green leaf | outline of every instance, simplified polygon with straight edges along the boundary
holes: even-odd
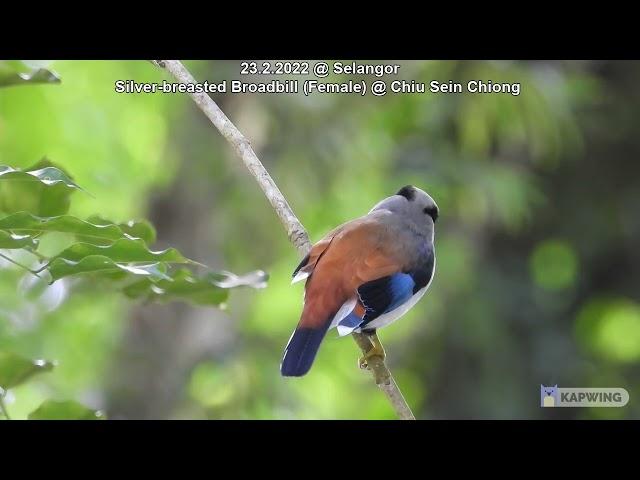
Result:
[[[130,220],[124,223],[117,224],[124,233],[125,234],[133,238],[139,238],[145,241],[146,245],[152,245],[156,240],[156,231],[152,224],[146,220]],[[115,223],[96,215],[87,218],[87,222],[97,225],[103,226]]]
[[[142,279],[124,288],[124,293],[130,298],[164,302],[180,300],[201,305],[220,305],[228,299],[228,291],[218,285],[219,275],[215,275],[198,279],[187,269],[182,268],[173,274],[170,280],[162,280],[154,282],[149,279]]]
[[[0,387],[6,390],[21,384],[37,373],[49,371],[54,367],[54,363],[43,360],[31,360],[9,352],[0,352]]]
[[[8,232],[0,230],[0,249],[22,249],[20,248],[36,249],[38,245],[38,240],[29,235],[21,235]]]
[[[73,261],[62,258],[57,258],[50,263],[47,268],[52,278],[52,283],[62,278],[73,275],[82,274],[95,274],[103,276],[106,274],[118,274],[122,272],[135,275],[147,276],[155,280],[165,279],[169,279],[165,272],[167,267],[160,262],[145,264],[119,263],[103,255],[90,255],[78,261]]]
[[[162,251],[151,251],[143,240],[139,239],[122,238],[109,245],[95,245],[88,243],[78,243],[69,247],[51,259],[51,261],[60,258],[72,262],[79,262],[86,257],[91,256],[103,256],[108,258],[115,262],[124,263],[133,263],[140,262],[145,263],[156,262],[179,263],[189,263],[190,261],[174,248],[170,248]]]
[[[127,236],[120,226],[112,223],[96,224],[81,220],[73,216],[66,215],[51,217],[41,217],[25,212],[19,212],[0,219],[0,230],[10,231],[18,234],[36,236],[49,232],[53,232],[73,234],[80,240],[96,244],[108,244]],[[130,230],[144,230],[145,226],[134,226]]]
[[[74,183],[66,173],[60,169],[54,166],[48,166],[38,169],[33,169],[25,170],[24,173],[26,173],[41,180],[45,185],[52,185],[57,183],[61,183],[70,188],[74,188],[82,190],[78,185]]]
[[[17,68],[15,64],[4,61],[0,61],[0,87],[5,87],[15,85],[60,83],[60,78],[53,72],[44,68],[35,68],[25,72],[22,68]]]
[[[0,211],[11,213],[26,211],[39,216],[57,216],[67,212],[70,204],[70,195],[76,190],[81,190],[62,169],[52,166],[28,170],[18,170],[8,166],[0,166]]]
[[[28,415],[28,420],[100,420],[106,418],[103,412],[99,410],[93,410],[75,401],[70,400],[64,401],[46,400],[35,410]]]

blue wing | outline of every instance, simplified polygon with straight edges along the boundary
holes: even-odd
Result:
[[[365,283],[358,288],[358,296],[365,309],[365,315],[361,318],[352,312],[337,324],[341,335],[348,333],[357,328],[363,328],[376,318],[399,307],[410,299],[415,294],[429,284],[433,275],[435,264],[435,257],[432,249],[421,267],[407,273],[398,273]]]
[[[362,285],[358,289],[358,294],[365,309],[362,326],[379,316],[396,308],[404,303],[412,297],[414,292],[414,288],[416,284],[411,274],[401,273],[397,273],[392,275],[368,282]]]
[[[375,318],[398,307],[411,298],[416,284],[411,275],[403,273],[396,273],[396,274],[378,279],[365,283],[359,287],[357,291],[361,302],[365,308],[365,315],[361,317],[352,312],[343,318],[337,325],[340,335],[345,335],[360,327],[364,326]]]

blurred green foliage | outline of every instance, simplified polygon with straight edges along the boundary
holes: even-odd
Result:
[[[37,61],[33,62],[12,60],[14,61],[0,61],[0,87],[34,84],[59,83],[60,79],[55,73],[50,71],[45,68]],[[41,62],[45,65],[50,62]]]
[[[104,414],[100,411],[96,411],[89,409],[75,401],[61,401],[47,400],[28,416],[28,420],[96,420],[104,418]]]
[[[98,216],[89,217],[94,223],[68,214],[72,192],[82,190],[65,171],[46,159],[31,167],[20,169],[9,166],[0,166],[0,212],[6,215],[0,219],[0,247],[10,252],[11,256],[0,253],[0,258],[10,266],[22,269],[25,275],[19,283],[25,285],[22,293],[27,302],[44,297],[51,291],[56,298],[74,290],[60,280],[70,277],[89,277],[106,281],[133,299],[182,300],[204,305],[221,306],[228,296],[226,289],[241,286],[266,287],[266,275],[260,271],[241,277],[225,272],[209,272],[200,276],[184,266],[206,266],[188,259],[174,247],[152,252],[148,244],[156,238],[155,230],[149,222],[131,220],[117,224]],[[6,419],[10,417],[4,400],[10,390],[24,382],[37,373],[52,370],[54,363],[44,360],[29,360],[8,351],[0,351],[0,411]],[[91,419],[103,416],[74,401],[47,400],[29,415],[29,419]],[[69,237],[69,243],[55,254],[47,255],[38,250],[41,241],[50,237],[56,234]],[[177,264],[182,265],[178,270],[173,266]],[[10,312],[19,315],[20,311]]]
[[[557,290],[569,287],[574,284],[577,276],[577,260],[575,252],[569,244],[558,240],[546,240],[536,247],[531,256],[531,267],[532,275],[537,285],[550,290]]]
[[[375,203],[409,182],[429,191],[442,211],[436,230],[437,271],[430,292],[404,319],[380,332],[395,377],[419,418],[638,418],[640,338],[639,254],[640,218],[637,214],[640,141],[636,131],[640,102],[638,62],[402,61],[399,78],[424,82],[479,79],[522,83],[521,95],[409,94],[380,97],[339,95],[214,95],[214,99],[247,137],[315,241],[338,224],[367,212]],[[0,88],[0,164],[25,168],[43,156],[57,160],[90,195],[76,195],[68,213],[84,219],[96,213],[117,223],[148,215],[156,227],[161,248],[176,247],[187,257],[237,272],[260,268],[270,273],[269,288],[258,292],[239,290],[229,298],[226,312],[195,306],[140,306],[108,291],[77,285],[72,296],[60,289],[40,289],[15,266],[3,262],[0,283],[0,351],[58,361],[54,373],[37,376],[7,392],[4,401],[14,418],[25,418],[47,399],[73,399],[113,418],[394,418],[391,409],[368,375],[355,368],[359,351],[351,340],[329,334],[309,375],[300,379],[282,379],[278,370],[282,350],[300,315],[303,285],[290,285],[290,273],[299,261],[268,203],[229,147],[187,96],[178,94],[116,94],[115,80],[161,81],[166,75],[147,61],[60,61],[43,67],[55,70],[62,83]],[[630,403],[622,409],[540,409],[539,384],[567,387],[624,387],[630,392]],[[239,62],[185,62],[197,79],[215,82],[239,78]],[[59,252],[63,241],[53,235],[38,247],[49,256]]]

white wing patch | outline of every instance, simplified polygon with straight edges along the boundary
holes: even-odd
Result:
[[[352,327],[341,325],[337,325],[337,330],[340,337],[348,335],[352,333],[356,330],[357,327]]]
[[[357,298],[353,298],[348,300],[343,304],[334,317],[331,323],[329,328],[333,328],[337,326],[339,334],[342,336],[340,333],[340,326],[337,324],[352,312],[351,311],[355,308]]]
[[[304,271],[304,269],[301,269],[293,278],[291,282],[291,284],[293,284],[309,277],[311,273],[310,271]]]

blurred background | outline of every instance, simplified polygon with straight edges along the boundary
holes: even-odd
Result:
[[[214,94],[213,98],[249,140],[315,242],[335,225],[364,214],[378,201],[409,183],[429,191],[441,209],[436,231],[437,272],[429,293],[409,314],[380,333],[391,370],[418,418],[430,419],[640,418],[640,213],[640,130],[640,63],[592,61],[515,62],[499,61],[402,61],[399,78],[424,82],[474,79],[521,83],[521,95],[409,94],[379,97],[354,95]],[[58,61],[47,65],[63,79],[60,84],[0,88],[0,164],[26,168],[45,156],[71,172],[76,182],[92,194],[75,196],[71,212],[84,217],[96,213],[119,221],[148,216],[158,229],[157,248],[175,246],[192,259],[238,274],[261,268],[271,275],[266,290],[234,289],[224,310],[173,303],[164,305],[140,304],[118,294],[60,280],[36,296],[24,293],[25,272],[6,262],[0,264],[0,350],[58,361],[55,370],[9,391],[4,402],[14,418],[24,418],[46,398],[75,399],[116,419],[392,419],[395,415],[368,373],[357,370],[358,347],[331,330],[309,375],[295,380],[279,376],[281,354],[301,311],[303,285],[290,285],[290,275],[300,259],[254,179],[189,97],[183,94],[116,94],[116,80],[160,82],[169,75],[145,61]],[[540,384],[564,387],[623,387],[630,392],[626,408],[540,409]],[[184,63],[200,82],[239,79],[240,61],[189,61]]]

